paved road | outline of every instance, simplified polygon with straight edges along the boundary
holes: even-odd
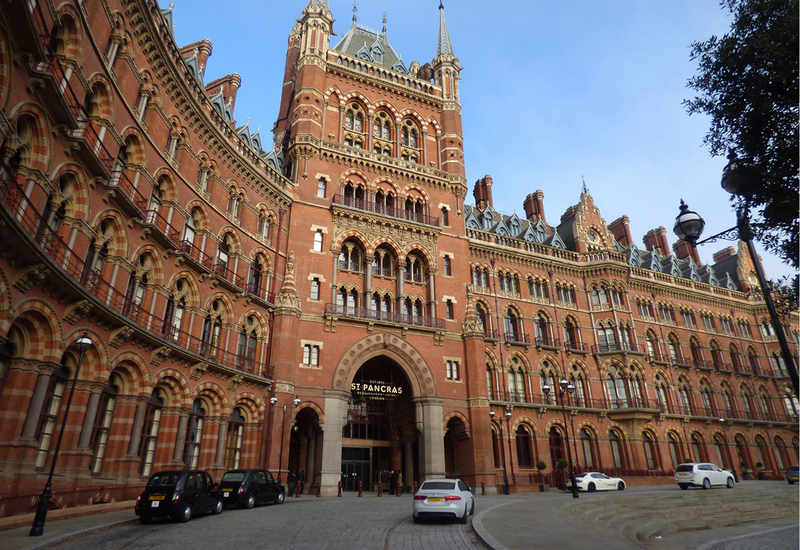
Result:
[[[42,538],[27,537],[32,516],[25,519],[27,526],[0,532],[0,550],[73,549],[133,550],[157,548],[204,550],[226,548],[289,548],[300,550],[472,549],[477,550],[581,549],[602,550],[642,549],[753,550],[798,550],[798,489],[776,482],[745,482],[732,489],[681,491],[673,486],[627,488],[624,492],[581,494],[579,500],[559,491],[506,496],[498,495],[476,496],[476,514],[467,526],[452,522],[412,523],[410,497],[369,496],[317,499],[313,497],[289,498],[284,505],[273,505],[247,510],[228,509],[219,516],[194,517],[188,524],[155,521],[149,525],[140,525],[133,514],[131,502],[107,505],[117,511],[57,521],[57,511],[51,515]],[[0,528],[9,527],[11,518],[2,518]],[[103,507],[85,509],[88,514]]]

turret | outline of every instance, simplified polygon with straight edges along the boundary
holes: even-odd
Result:
[[[458,59],[455,57],[446,22],[443,5],[440,0],[439,13],[439,28],[437,40],[436,55],[432,63],[433,75],[436,84],[441,87],[444,102],[442,119],[443,123],[442,150],[442,168],[448,172],[465,176],[463,145],[458,83],[461,69]]]

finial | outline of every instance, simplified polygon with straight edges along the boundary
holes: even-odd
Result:
[[[440,10],[443,9],[443,4],[442,0],[440,0],[440,4],[439,8]]]
[[[353,23],[356,23],[357,19],[357,0],[354,0],[353,15]]]
[[[170,4],[169,8],[172,9],[173,9],[174,5],[174,1],[173,0]]]
[[[383,27],[382,34],[385,35],[386,35],[386,28],[387,18],[386,13],[384,10],[383,17]]]
[[[589,191],[586,185],[583,175],[582,176],[582,193],[589,194]]]

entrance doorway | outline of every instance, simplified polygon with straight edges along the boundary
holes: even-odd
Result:
[[[370,452],[371,448],[355,447],[342,447],[342,489],[345,491],[358,491],[359,482],[362,482],[363,491],[370,491],[370,467],[371,461]]]
[[[346,491],[356,491],[360,480],[364,491],[376,491],[381,473],[386,473],[383,488],[388,490],[388,471],[397,470],[402,472],[404,484],[414,485],[417,454],[416,414],[409,381],[400,367],[391,359],[382,356],[370,359],[359,368],[351,382],[350,398],[347,404],[347,421],[342,430],[342,454],[341,459],[342,489]]]

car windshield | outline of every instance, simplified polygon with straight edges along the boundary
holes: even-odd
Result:
[[[693,470],[693,465],[692,465],[686,464],[688,465],[680,465],[676,468],[676,472],[692,472]]]
[[[148,483],[148,487],[174,487],[178,484],[180,479],[180,475],[176,474],[154,474]]]
[[[242,472],[228,472],[223,475],[221,482],[239,482],[243,480],[245,474]]]
[[[455,483],[451,482],[424,482],[420,490],[453,490],[455,487]]]

